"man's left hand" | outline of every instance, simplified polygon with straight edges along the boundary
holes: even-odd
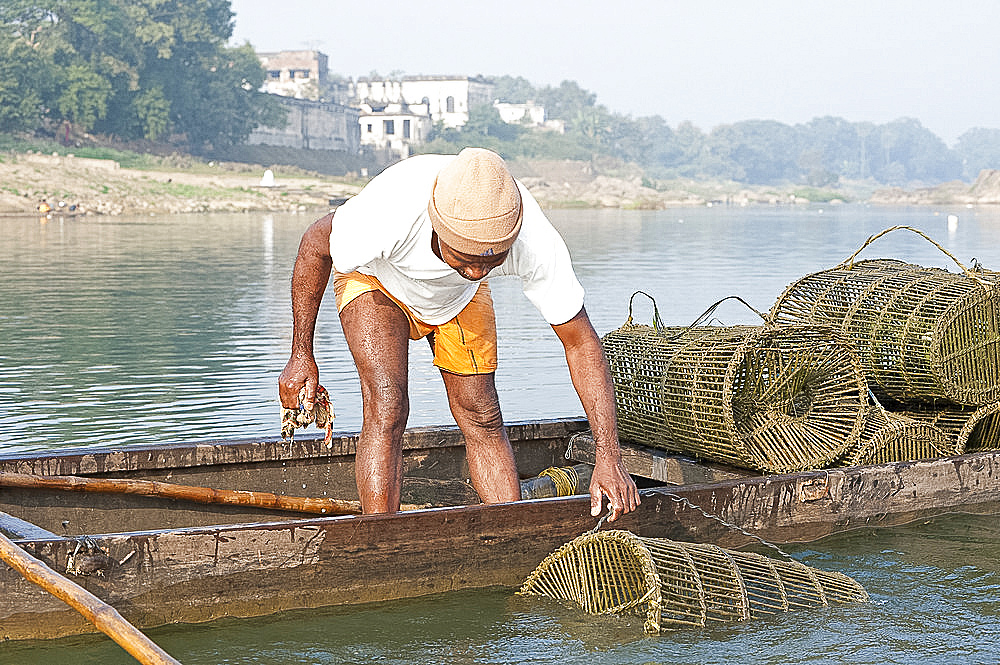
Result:
[[[614,459],[599,459],[595,466],[589,489],[591,497],[591,515],[598,518],[602,510],[603,497],[608,497],[610,504],[611,512],[608,522],[615,521],[620,515],[630,512],[636,508],[640,502],[639,493],[633,480],[626,470],[622,458],[618,456]]]

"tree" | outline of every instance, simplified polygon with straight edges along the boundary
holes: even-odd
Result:
[[[536,100],[537,95],[537,91],[531,83],[522,77],[504,76],[493,77],[494,89],[494,95],[497,100],[509,103],[525,103],[531,100]]]
[[[232,13],[229,0],[51,0],[41,3],[28,0],[6,0],[0,8],[0,45],[5,56],[0,65],[0,128],[25,128],[38,125],[43,118],[53,123],[71,122],[82,130],[109,133],[128,139],[138,138],[159,139],[172,134],[186,136],[193,147],[230,144],[244,140],[257,125],[281,125],[285,115],[278,102],[257,92],[264,79],[264,70],[249,44],[235,49],[225,45],[232,33]]]
[[[980,128],[973,128],[962,134],[957,140],[954,151],[962,162],[962,177],[967,181],[974,181],[983,169],[1000,169],[1000,129]]]
[[[796,181],[801,175],[796,163],[799,152],[796,133],[792,127],[776,121],[764,120],[752,120],[716,127],[709,136],[708,144],[710,152],[720,159],[720,166],[727,163],[731,164],[721,176],[756,184],[776,183],[783,181]]]
[[[596,95],[580,88],[577,83],[570,81],[564,81],[556,88],[546,87],[538,91],[538,102],[544,105],[548,118],[559,119],[569,121],[573,120],[581,110],[596,105]]]
[[[490,137],[501,142],[515,142],[526,129],[520,125],[506,123],[492,104],[481,104],[470,109],[468,120],[462,128],[462,134],[471,138],[480,137]]]
[[[799,147],[798,165],[802,172],[806,173],[809,183],[818,186],[824,186],[835,183],[838,177],[855,178],[865,178],[864,165],[866,151],[863,145],[863,138],[867,133],[860,123],[851,123],[841,118],[827,116],[816,118],[805,124],[797,126]]]
[[[958,178],[961,174],[961,163],[956,154],[949,150],[942,140],[921,125],[918,120],[911,118],[902,118],[877,127],[870,137],[870,144],[874,143],[870,156],[872,172],[879,181],[895,185],[903,185],[914,181],[926,183],[941,182]]]
[[[36,129],[43,110],[44,83],[47,79],[47,67],[38,53],[22,40],[12,38],[0,35],[0,131],[26,131]]]

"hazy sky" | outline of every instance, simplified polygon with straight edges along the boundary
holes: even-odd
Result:
[[[248,41],[260,51],[317,49],[328,55],[330,72],[352,78],[377,73],[522,76],[538,88],[570,79],[597,96],[597,102],[616,112],[638,116],[661,115],[672,128],[687,119],[706,132],[719,124],[751,119],[771,119],[794,125],[824,115],[881,123],[912,116],[950,145],[971,127],[1000,128],[1000,0],[630,0],[507,0],[503,2],[476,0],[381,1],[365,3],[330,0],[232,0],[235,17],[234,44]]]

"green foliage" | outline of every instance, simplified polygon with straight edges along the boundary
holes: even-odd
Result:
[[[816,203],[827,203],[834,200],[846,200],[843,194],[835,191],[812,187],[795,189],[792,194],[799,199],[804,199]]]
[[[45,79],[45,69],[42,61],[30,46],[22,40],[0,36],[0,131],[23,131],[34,129],[42,112],[42,91],[33,82]]]
[[[71,64],[61,70],[57,94],[54,100],[56,116],[66,120],[86,131],[91,130],[98,119],[104,117],[112,90],[109,81],[86,64]]]
[[[46,122],[53,127],[69,122],[79,130],[109,133],[124,139],[161,139],[171,136],[186,138],[193,148],[241,143],[259,124],[281,124],[285,114],[275,102],[257,93],[265,74],[250,45],[230,49],[226,44],[232,33],[231,0],[51,0],[41,3],[28,0],[5,0],[0,13],[0,131],[32,130]]]

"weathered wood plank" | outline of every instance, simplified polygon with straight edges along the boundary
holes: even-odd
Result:
[[[37,525],[4,512],[0,511],[0,530],[9,536],[14,539],[57,539],[61,537]]]
[[[719,481],[752,476],[761,474],[749,470],[703,461],[653,448],[621,441],[622,458],[628,472],[633,475],[672,485],[685,485]],[[567,458],[591,464],[596,462],[596,445],[590,433],[586,431],[573,435],[570,439],[566,453]]]
[[[357,440],[357,433],[340,433],[333,438],[332,447],[328,449],[323,444],[322,434],[310,432],[285,443],[279,437],[133,445],[111,448],[89,448],[31,454],[17,453],[0,454],[0,471],[46,475],[117,475],[146,471],[154,475],[167,468],[176,474],[178,470],[210,467],[209,472],[216,473],[222,468],[229,470],[240,469],[247,465],[255,470],[265,466],[322,465],[341,458],[353,459]],[[539,442],[564,442],[569,436],[586,428],[586,420],[579,418],[562,418],[514,423],[507,426],[508,435],[515,450],[524,442],[537,449]],[[462,448],[463,438],[457,427],[419,427],[406,430],[403,443],[404,452],[418,458],[436,449]],[[552,462],[534,468],[522,469],[523,473],[533,475]],[[537,464],[530,459],[519,456],[518,462],[533,467]],[[420,468],[431,471],[426,465]]]

